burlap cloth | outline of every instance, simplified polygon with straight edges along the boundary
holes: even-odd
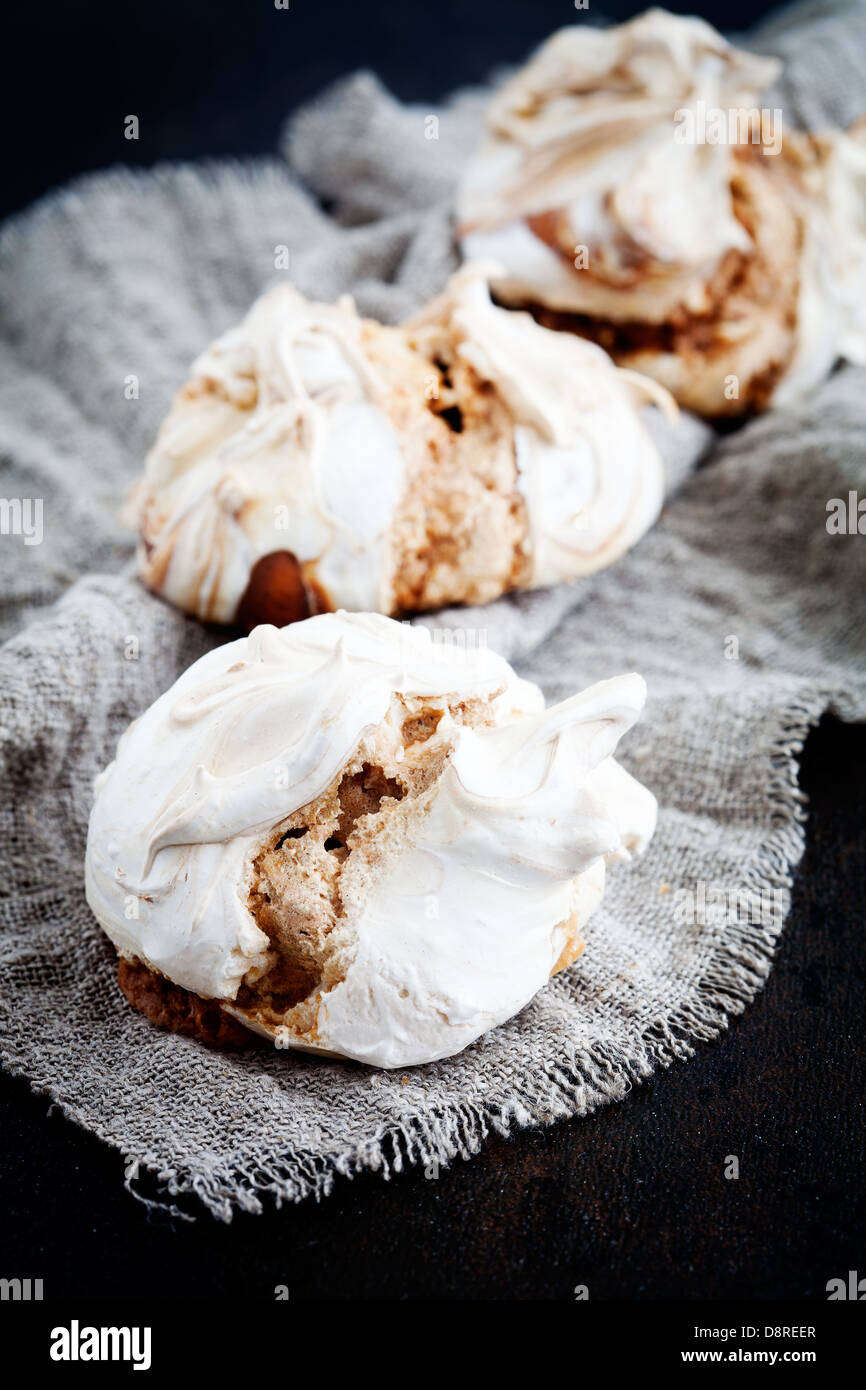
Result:
[[[89,176],[13,221],[2,236],[1,495],[44,500],[43,544],[0,536],[6,644],[0,655],[3,840],[0,864],[0,1038],[5,1063],[125,1156],[127,1183],[168,1200],[194,1192],[216,1216],[330,1190],[335,1174],[468,1157],[489,1133],[586,1113],[711,1038],[756,995],[770,971],[805,833],[795,758],[809,728],[828,707],[849,721],[866,715],[865,538],[827,532],[827,500],[866,493],[866,373],[846,367],[797,410],[760,419],[710,445],[701,469],[682,480],[708,434],[690,422],[677,442],[671,497],[660,524],[621,564],[585,583],[435,617],[432,622],[478,627],[553,699],[614,673],[636,669],[650,682],[646,717],[626,742],[624,762],[655,791],[662,806],[657,836],[643,861],[613,871],[581,962],[554,980],[520,1015],[455,1058],[400,1075],[262,1049],[247,1056],[217,1055],[188,1040],[157,1032],[127,1006],[115,986],[115,955],[89,916],[81,882],[92,776],[111,758],[120,731],[220,636],[144,593],[129,569],[131,539],[117,524],[117,507],[191,358],[273,279],[275,247],[288,246],[293,280],[320,299],[352,289],[362,310],[394,320],[440,286],[455,262],[448,211],[455,173],[477,135],[481,93],[463,94],[439,110],[400,107],[366,74],[351,79],[288,124],[283,160]],[[790,67],[778,99],[791,119],[850,121],[866,94],[866,6],[809,4],[752,42],[785,54]],[[715,889],[746,895],[750,909],[713,913],[700,905]],[[429,114],[439,115],[438,140],[426,139]]]

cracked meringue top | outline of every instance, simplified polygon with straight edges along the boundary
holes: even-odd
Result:
[[[194,994],[217,1000],[237,1020],[283,1045],[349,1057],[387,1068],[448,1056],[519,1010],[553,973],[580,953],[580,929],[602,896],[605,864],[645,848],[655,826],[656,801],[611,757],[618,739],[639,716],[646,690],[639,676],[619,676],[545,710],[542,695],[487,648],[438,643],[429,632],[379,616],[339,613],[319,616],[280,630],[264,627],[201,658],[122,736],[115,760],[97,780],[85,861],[89,905],[123,958],[138,960]]]
[[[132,501],[141,536],[140,567],[146,584],[189,612],[219,622],[285,621],[338,607],[395,613],[459,602],[485,602],[512,588],[533,587],[590,573],[621,555],[652,524],[662,500],[662,462],[641,420],[640,407],[650,400],[670,410],[671,400],[651,382],[618,370],[598,347],[545,330],[526,315],[515,316],[491,304],[482,267],[465,267],[419,316],[396,328],[361,319],[347,298],[333,305],[310,303],[288,285],[262,296],[244,321],[200,356],[160,431]]]
[[[821,379],[838,355],[866,355],[863,296],[866,279],[866,202],[862,132],[834,132],[818,140],[779,129],[785,113],[768,109],[762,123],[759,98],[782,70],[779,61],[735,49],[704,21],[654,9],[623,25],[601,30],[578,24],[554,34],[490,102],[486,138],[463,174],[456,212],[465,255],[494,257],[504,269],[491,283],[503,302],[537,306],[541,322],[585,332],[604,344],[619,362],[649,373],[671,389],[682,403],[708,414],[734,413],[804,389]],[[686,118],[697,120],[723,118],[705,139],[688,137]],[[738,395],[724,396],[727,375],[741,377]]]

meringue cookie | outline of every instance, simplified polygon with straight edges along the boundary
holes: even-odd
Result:
[[[580,930],[602,896],[606,865],[644,850],[655,828],[656,800],[612,758],[618,740],[640,715],[645,685],[635,674],[606,681],[545,710],[542,694],[487,648],[447,644],[381,615],[322,614],[280,630],[266,626],[199,659],[120,739],[116,759],[97,780],[86,854],[87,901],[123,959],[139,962],[281,1046],[347,1057],[381,1067],[401,1067],[449,1056],[520,1010],[553,973],[570,963],[581,950]]]
[[[200,356],[159,433],[132,501],[133,519],[141,531],[140,570],[148,586],[202,619],[251,625],[270,618],[283,622],[339,607],[394,613],[458,602],[483,603],[510,589],[534,587],[587,574],[613,561],[638,539],[657,516],[663,493],[662,463],[641,418],[640,407],[651,400],[670,413],[673,402],[653,383],[617,370],[599,347],[544,330],[528,316],[515,316],[491,304],[482,267],[465,267],[419,316],[396,329],[359,318],[348,298],[334,305],[310,304],[290,286],[263,295],[244,321]]]
[[[504,270],[491,282],[498,299],[511,305],[529,305],[547,326],[571,329],[600,341],[619,363],[654,376],[685,405],[707,415],[737,414],[788,399],[819,382],[840,354],[860,359],[866,348],[861,302],[866,258],[861,136],[832,133],[823,143],[789,132],[772,144],[761,123],[760,96],[782,70],[779,61],[736,50],[704,21],[655,10],[605,31],[576,25],[556,33],[492,100],[487,112],[487,136],[464,173],[456,204],[463,254],[497,258]],[[704,110],[743,121],[733,141],[680,143],[686,117]]]

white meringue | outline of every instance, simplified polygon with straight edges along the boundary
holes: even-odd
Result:
[[[748,237],[734,215],[730,193],[730,149],[722,144],[675,144],[675,115],[700,101],[717,108],[749,107],[780,71],[780,62],[736,50],[706,22],[654,9],[624,24],[603,30],[577,25],[556,32],[492,100],[487,112],[488,136],[461,179],[457,210],[466,257],[491,256],[504,263],[504,273],[493,284],[502,296],[617,321],[663,322],[671,309],[681,304],[698,313],[705,304],[705,283],[726,251],[748,247]],[[571,252],[567,258],[532,234],[526,219],[553,212],[560,214]],[[589,251],[589,266],[575,271],[570,260],[581,245]]]
[[[811,163],[802,171],[803,193],[801,198],[802,232],[801,271],[797,305],[797,330],[794,354],[774,394],[774,404],[785,406],[828,375],[838,357],[859,365],[866,365],[866,117],[848,131],[830,131],[810,141]]]
[[[389,530],[404,486],[404,457],[397,434],[377,401],[384,389],[361,347],[362,324],[348,299],[335,305],[309,304],[291,286],[282,286],[259,298],[242,324],[222,336],[193,364],[190,384],[177,399],[149,456],[136,501],[146,544],[140,560],[148,583],[177,605],[206,619],[231,622],[257,559],[278,549],[291,551],[300,562],[315,562],[320,584],[348,607],[375,610],[388,605]]]
[[[598,337],[619,362],[656,377],[685,405],[714,417],[788,402],[822,381],[837,359],[866,360],[866,189],[863,127],[814,137],[779,129],[785,112],[760,108],[761,93],[780,75],[781,62],[736,49],[704,21],[654,9],[622,25],[600,30],[579,24],[555,33],[489,103],[486,137],[463,174],[456,211],[464,256],[495,258],[503,268],[491,284],[502,302],[532,306],[544,320]],[[724,137],[680,141],[686,116],[694,121],[703,111],[723,117]]]
[[[669,396],[644,378],[618,371],[602,349],[562,337],[492,305],[483,277],[490,267],[464,267],[430,306],[399,329],[361,321],[349,299],[335,305],[309,304],[289,286],[264,294],[245,319],[201,356],[163,425],[134,496],[135,519],[141,530],[140,566],[147,585],[200,618],[224,622],[235,620],[258,561],[281,552],[293,556],[316,600],[310,607],[397,612],[455,602],[483,602],[507,590],[578,577],[611,562],[639,538],[659,511],[663,492],[662,463],[638,413],[646,401],[673,409]],[[450,428],[438,391],[446,378],[462,423]],[[406,574],[421,567],[421,578],[410,584]]]
[[[610,679],[545,711],[538,687],[518,679],[505,661],[488,650],[433,643],[429,632],[374,615],[337,613],[316,617],[280,630],[265,627],[198,660],[121,738],[114,762],[98,777],[87,845],[86,884],[89,905],[122,956],[137,959],[194,993],[222,1001],[225,1011],[285,1046],[349,1057],[381,1067],[407,1066],[450,1055],[521,1009],[558,966],[574,957],[569,942],[601,898],[605,864],[644,849],[655,828],[656,800],[612,759],[613,749],[643,708],[646,687],[638,675]],[[424,760],[423,742],[401,743],[399,717],[414,703],[438,708],[436,777],[356,823],[343,865],[331,956],[338,964],[301,1003],[277,1016],[238,991],[265,978],[275,950],[249,908],[255,861],[287,821],[325,792],[365,746],[376,746],[396,762]],[[481,723],[459,723],[459,709],[474,701],[484,710]]]

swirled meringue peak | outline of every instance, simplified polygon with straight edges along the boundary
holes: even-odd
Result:
[[[133,499],[142,577],[151,588],[204,619],[245,624],[290,620],[341,607],[392,614],[460,602],[484,603],[506,591],[579,577],[612,562],[637,540],[657,515],[664,487],[661,462],[640,415],[648,401],[672,410],[672,400],[652,382],[618,370],[601,348],[561,336],[491,304],[485,279],[489,266],[465,266],[417,317],[396,328],[360,318],[348,298],[334,305],[310,303],[289,286],[264,294],[245,319],[199,358],[160,431]]]
[[[638,369],[666,385],[682,404],[708,415],[738,414],[807,389],[821,379],[838,355],[862,355],[866,341],[858,315],[866,255],[864,196],[859,160],[837,131],[824,142],[783,128],[784,111],[761,107],[761,95],[781,72],[780,61],[736,49],[704,21],[654,9],[622,25],[602,30],[578,24],[557,32],[493,98],[486,114],[487,135],[464,173],[456,204],[462,248],[467,258],[494,257],[503,267],[492,286],[502,302],[533,307],[541,322],[595,337],[622,365]]]
[[[201,658],[122,736],[115,760],[97,780],[86,855],[86,890],[91,908],[123,959],[138,961],[185,990],[208,999],[249,1029],[288,1047],[346,1057],[383,1067],[405,1066],[449,1056],[520,1010],[555,971],[569,965],[581,951],[580,929],[601,899],[606,865],[644,849],[655,828],[656,800],[612,758],[617,742],[641,714],[646,688],[638,675],[618,676],[545,710],[542,694],[479,641],[443,642],[428,631],[379,616],[338,612],[279,629],[266,626]]]

